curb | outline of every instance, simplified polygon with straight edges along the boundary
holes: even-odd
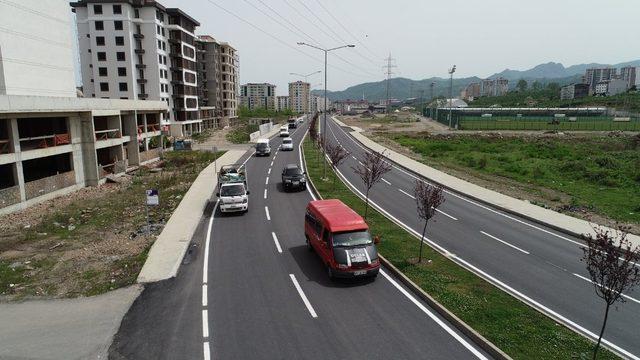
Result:
[[[488,340],[447,309],[412,281],[384,257],[378,254],[381,263],[389,270],[411,291],[426,303],[460,331],[472,340],[477,345],[486,352],[496,359],[503,360],[512,360],[509,356]],[[323,199],[314,184],[312,180],[308,177],[308,183],[313,191],[319,199]],[[306,158],[302,150],[302,156],[305,169],[307,169]],[[300,144],[300,149],[303,150],[303,145],[306,134]]]
[[[496,359],[503,360],[509,360],[513,359],[495,345],[480,334],[463,321],[432,297],[405,275],[383,256],[378,254],[381,263],[397,277],[405,286],[437,312],[450,323],[454,325],[458,330],[468,337],[477,345],[486,352]]]

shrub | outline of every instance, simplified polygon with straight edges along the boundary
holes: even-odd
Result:
[[[478,164],[478,168],[481,169],[485,169],[487,165],[488,161],[488,160],[487,156],[483,156],[483,157],[479,159]]]
[[[617,168],[619,166],[618,161],[614,158],[610,156],[599,156],[594,159],[595,163],[602,168],[606,168],[611,169]]]

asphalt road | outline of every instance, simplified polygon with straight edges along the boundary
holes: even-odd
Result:
[[[436,215],[435,222],[430,223],[427,236],[432,245],[452,254],[454,260],[528,303],[585,333],[598,334],[604,314],[604,302],[596,296],[584,264],[580,260],[583,244],[581,240],[481,204],[454,193],[446,192],[446,202],[439,208],[442,212]],[[413,189],[418,176],[394,165],[391,171],[370,191],[370,199],[407,228],[419,234],[423,228],[417,219]],[[640,359],[640,292],[625,294],[627,302],[611,310],[604,338],[608,346],[615,348],[629,358]],[[359,165],[365,149],[334,121],[328,120],[329,131],[325,133],[326,141],[334,144],[338,142],[352,154],[339,168],[340,172],[351,185],[362,192],[364,187],[352,168]]]
[[[293,135],[296,150],[288,152],[276,151],[281,141],[278,137],[271,141],[274,154],[265,158],[246,157],[250,192],[249,212],[243,215],[221,215],[213,202],[205,214],[193,214],[202,217],[200,227],[192,242],[191,252],[186,258],[176,278],[148,286],[126,315],[109,354],[114,359],[345,359],[349,358],[398,359],[482,359],[490,357],[421,301],[416,298],[384,269],[376,280],[330,281],[318,256],[306,249],[303,230],[305,206],[312,198],[309,191],[283,192],[280,182],[280,173],[285,164],[301,162],[298,146],[308,125],[306,121]]]

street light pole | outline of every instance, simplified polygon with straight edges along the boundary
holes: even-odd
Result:
[[[456,65],[452,65],[454,66],[449,70],[450,78],[450,90],[449,109],[449,126],[451,129],[452,125],[452,104],[453,96],[452,87],[453,79],[453,75],[456,69]]]
[[[325,76],[324,85],[324,98],[323,121],[323,130],[321,131],[322,139],[322,145],[323,157],[325,157],[325,161],[323,163],[323,178],[326,178],[326,139],[327,113],[327,62],[328,52],[348,47],[352,48],[356,46],[352,44],[326,49],[302,42],[296,43],[301,46],[306,46],[311,47],[324,52],[324,78]]]

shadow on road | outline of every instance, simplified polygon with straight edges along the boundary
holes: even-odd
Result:
[[[374,281],[370,278],[344,279],[338,278],[333,280],[329,279],[326,268],[319,256],[314,251],[310,251],[306,245],[287,248],[308,281],[316,282],[322,286],[327,287],[347,288],[352,287],[365,285]]]

